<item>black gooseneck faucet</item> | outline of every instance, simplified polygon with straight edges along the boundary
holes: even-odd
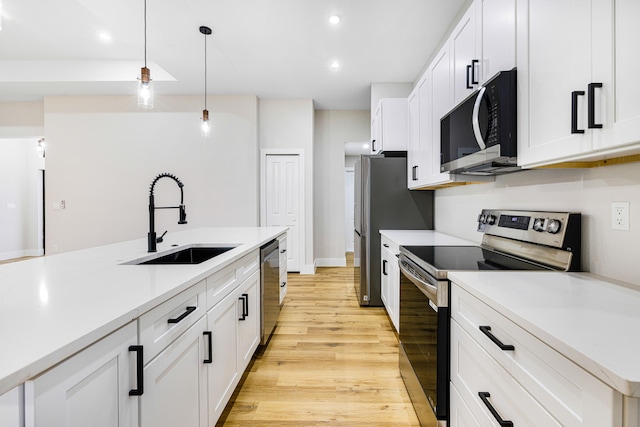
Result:
[[[174,175],[167,173],[161,173],[153,180],[150,186],[149,203],[149,227],[150,227],[148,235],[148,252],[157,252],[156,244],[162,241],[162,238],[166,232],[159,238],[156,238],[156,234],[154,229],[155,225],[155,209],[179,209],[179,219],[178,224],[186,224],[186,213],[183,198],[183,183]],[[156,184],[160,179],[165,177],[173,179],[177,184],[180,189],[181,196],[180,197],[180,206],[156,207],[154,203],[154,188]]]

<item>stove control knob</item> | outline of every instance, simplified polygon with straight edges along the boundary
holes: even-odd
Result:
[[[486,223],[490,225],[494,225],[496,223],[496,219],[497,219],[495,215],[490,214],[486,216]]]
[[[561,228],[561,221],[556,219],[551,219],[548,224],[547,229],[548,233],[555,234],[559,232]]]
[[[537,218],[534,220],[533,227],[532,227],[534,231],[541,232],[545,231],[544,225],[545,221],[544,218]]]
[[[486,215],[484,214],[480,214],[478,218],[478,222],[484,224],[486,223]]]

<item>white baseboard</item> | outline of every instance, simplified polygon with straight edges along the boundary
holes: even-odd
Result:
[[[316,260],[316,265],[319,267],[346,267],[346,257],[341,257],[343,258],[320,258]]]
[[[303,275],[314,275],[316,272],[316,261],[313,262],[315,263],[308,265],[304,265],[301,269],[300,274]]]
[[[0,253],[0,261],[5,260],[18,258],[30,256],[39,256],[44,255],[44,251],[41,249],[26,249],[24,250],[20,250]]]

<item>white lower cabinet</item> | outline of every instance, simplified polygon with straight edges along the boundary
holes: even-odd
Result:
[[[617,427],[635,425],[627,421],[623,424],[623,398],[620,394],[507,318],[457,285],[452,282],[451,293],[451,375],[452,401],[462,400],[451,404],[459,412],[464,405],[481,426],[499,425],[498,418],[504,421],[512,421],[514,426],[570,426]],[[452,417],[451,427],[466,424],[456,424],[456,417]],[[466,415],[462,419],[472,419]]]
[[[230,294],[212,308],[207,314],[207,330],[211,332],[212,360],[207,369],[208,383],[209,419],[212,425],[221,415],[260,341],[260,324],[259,285],[260,273],[257,271],[235,291]]]
[[[449,425],[461,427],[480,427],[481,425],[475,418],[452,382],[450,386],[450,420]]]
[[[398,245],[382,235],[381,244],[381,297],[386,310],[397,332],[399,329],[399,302],[400,280],[400,273],[397,255],[399,251]]]
[[[129,351],[130,346],[137,345],[137,333],[136,322],[131,322],[44,373],[25,383],[25,427],[58,427],[62,426],[75,427],[130,427],[138,425],[138,411],[139,397],[130,395],[128,391],[137,389],[136,378],[136,353]]]
[[[198,321],[166,348],[149,363],[144,367],[144,393],[140,399],[140,426],[145,427],[203,427],[207,426],[207,420],[206,377],[205,373],[206,365],[204,361],[207,356],[206,345],[206,338],[203,334],[206,324],[206,318],[201,316]]]
[[[279,276],[280,274],[279,282],[280,286],[279,301],[280,305],[282,305],[287,292],[288,279],[287,272],[287,243],[286,234],[284,234],[278,238],[279,244]]]

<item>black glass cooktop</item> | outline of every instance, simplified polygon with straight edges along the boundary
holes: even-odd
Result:
[[[493,251],[479,246],[403,246],[404,252],[408,258],[434,276],[445,279],[447,271],[507,270],[540,270],[547,269],[547,267]]]

